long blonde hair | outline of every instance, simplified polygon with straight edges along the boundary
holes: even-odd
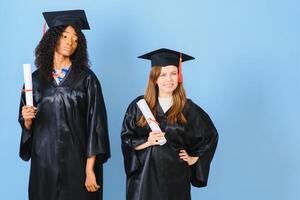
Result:
[[[178,83],[177,87],[173,92],[172,96],[173,100],[173,104],[168,112],[168,116],[167,117],[169,123],[173,124],[177,122],[182,123],[186,123],[186,119],[182,112],[186,101],[186,94],[183,86],[182,83]],[[156,83],[157,80],[160,75],[162,67],[157,66],[153,66],[155,67],[152,67],[149,75],[148,84],[145,93],[144,98],[148,104],[154,116],[156,117],[157,112],[156,108],[158,101],[158,94],[159,92],[158,87]],[[147,123],[144,117],[145,116],[141,116],[137,123],[140,126],[145,126]]]

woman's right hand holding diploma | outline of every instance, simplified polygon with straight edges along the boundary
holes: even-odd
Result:
[[[24,120],[24,125],[26,129],[30,130],[31,128],[32,123],[32,119],[35,118],[37,110],[36,107],[32,106],[30,106],[26,105],[22,107],[22,116]]]
[[[147,141],[150,145],[151,146],[156,145],[160,145],[159,141],[162,140],[166,139],[165,138],[165,134],[166,133],[157,131],[153,131],[149,133],[148,141]]]
[[[160,145],[159,141],[165,139],[165,134],[164,132],[156,131],[152,131],[151,133],[150,131],[147,142],[144,143],[136,147],[135,150],[141,150],[151,146],[158,145]]]

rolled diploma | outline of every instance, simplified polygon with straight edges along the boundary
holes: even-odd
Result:
[[[161,130],[159,126],[155,120],[155,119],[145,99],[142,99],[138,101],[137,104],[139,108],[143,114],[148,124],[152,131],[157,131],[161,132]],[[167,141],[168,140],[164,139],[158,141],[160,145],[164,145]]]
[[[25,93],[26,101],[26,105],[33,106],[33,99],[32,86],[32,82],[31,65],[29,64],[23,64],[24,79],[25,85]]]

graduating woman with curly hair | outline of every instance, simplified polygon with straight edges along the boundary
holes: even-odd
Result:
[[[191,100],[186,98],[184,87],[183,89],[181,70],[181,62],[190,60],[195,58],[182,53],[167,49],[160,49],[138,57],[141,58],[151,60],[152,67],[150,73],[145,95],[137,97],[129,106],[125,115],[121,132],[122,147],[125,169],[127,177],[126,196],[127,200],[191,200],[190,186],[203,187],[207,185],[210,164],[216,148],[218,139],[218,134],[208,114]],[[156,120],[160,127],[161,131],[152,131],[148,125],[149,119],[144,117],[142,112],[137,104],[141,99],[145,99]],[[161,141],[167,141],[164,145]],[[151,117],[150,124],[153,120]]]
[[[86,40],[81,30],[90,28],[83,10],[67,11],[47,12],[43,13],[49,28],[42,38],[35,51],[35,62],[37,69],[32,75],[33,89],[33,100],[34,106],[26,106],[24,92],[21,97],[19,119],[22,129],[20,149],[20,157],[26,161],[31,160],[29,187],[29,200],[102,200],[102,165],[110,156],[106,111],[100,84],[96,76],[89,68]]]

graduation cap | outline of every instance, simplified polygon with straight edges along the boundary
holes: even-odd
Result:
[[[179,73],[178,82],[181,83],[182,83],[182,62],[191,60],[195,59],[195,58],[186,54],[172,50],[164,48],[162,48],[145,54],[138,57],[139,58],[150,60],[151,60],[151,65],[152,67],[156,66],[165,67],[163,66],[173,65],[179,68]]]
[[[81,29],[90,29],[84,10],[67,10],[65,11],[59,11],[47,12],[43,12],[43,15],[49,28],[60,26],[74,25]]]

